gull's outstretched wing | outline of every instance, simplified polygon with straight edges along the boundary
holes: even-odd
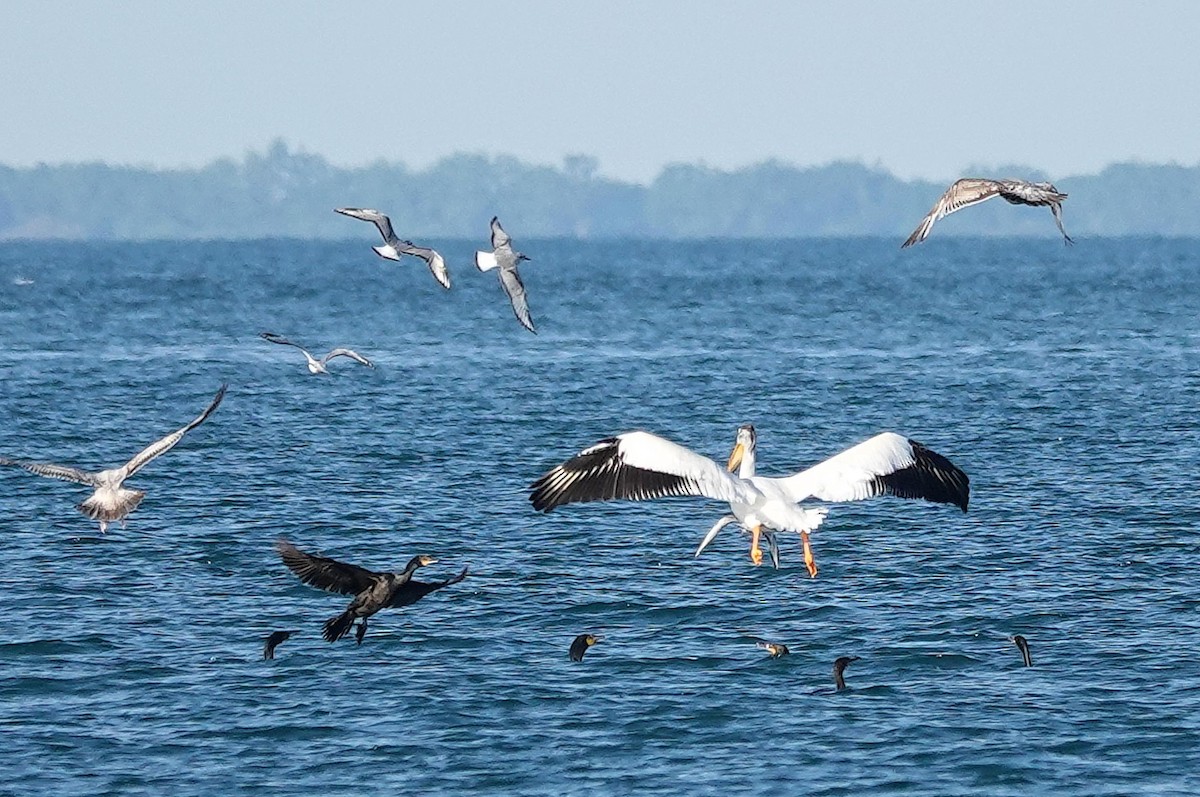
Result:
[[[223,384],[208,407],[196,418],[183,427],[168,435],[158,440],[137,454],[125,465],[126,477],[131,476],[151,461],[174,447],[184,436],[187,432],[204,422],[216,409],[220,404],[227,390],[227,384]]]
[[[513,310],[516,317],[523,326],[530,331],[536,333],[527,302],[526,291],[515,266],[510,268],[500,268],[499,275],[501,284],[509,298]]]
[[[511,243],[511,238],[503,229],[500,224],[498,218],[494,216],[491,221],[491,241],[493,250],[498,249]]]
[[[622,499],[645,500],[670,496],[699,496],[727,502],[751,503],[759,493],[750,483],[731,474],[712,460],[675,443],[644,431],[633,431],[602,440],[549,471],[531,485],[530,501],[535,509],[546,512],[569,503]]]
[[[373,585],[378,578],[379,574],[354,565],[337,561],[333,559],[309,554],[298,549],[285,539],[279,539],[275,545],[284,564],[306,584],[324,590],[349,595],[356,595]]]
[[[902,249],[926,239],[936,221],[963,208],[979,203],[999,194],[1002,187],[999,181],[975,178],[963,178],[951,185],[904,243]]]
[[[371,222],[377,227],[385,242],[394,245],[398,240],[388,216],[374,209],[358,208],[336,208],[335,212],[361,220]]]
[[[437,251],[429,248],[417,246],[410,241],[402,241],[398,251],[402,253],[415,256],[425,261],[436,280],[447,290],[451,287],[449,273],[443,258]]]
[[[273,343],[295,347],[305,354],[306,356],[311,357],[311,354],[301,346],[277,334],[269,332],[261,332],[259,336],[264,339]]]
[[[326,364],[330,360],[336,357],[343,356],[348,357],[368,367],[374,368],[373,363],[369,360],[350,349],[340,348],[335,348],[323,357],[321,361],[322,365]]]
[[[927,500],[958,505],[965,513],[969,500],[969,477],[948,459],[917,442],[891,432],[883,432],[791,477],[773,480],[783,489],[790,500],[798,502],[810,497],[832,502],[855,501],[886,494],[902,498]]]
[[[12,466],[19,467],[38,475],[94,487],[100,486],[94,475],[76,468],[49,463],[41,463],[12,459],[5,457],[0,457],[0,466]]]
[[[442,588],[462,581],[468,573],[468,568],[464,567],[462,571],[457,575],[442,581],[434,582],[423,582],[410,580],[397,589],[393,594],[387,606],[392,608],[410,605],[416,602],[430,593]]]

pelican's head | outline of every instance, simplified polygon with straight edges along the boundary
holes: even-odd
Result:
[[[748,454],[753,457],[756,447],[756,433],[752,424],[744,424],[738,428],[735,445],[728,461],[727,470],[731,472],[737,469],[741,465],[743,458]]]

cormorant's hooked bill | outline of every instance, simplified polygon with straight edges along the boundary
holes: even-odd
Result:
[[[575,661],[582,661],[585,653],[592,646],[598,643],[602,638],[593,634],[585,633],[577,636],[573,641],[569,650],[570,660]]]

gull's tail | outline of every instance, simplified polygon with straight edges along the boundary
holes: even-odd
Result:
[[[490,252],[477,251],[475,254],[475,262],[478,269],[483,272],[490,270],[498,266],[498,262],[494,254]]]

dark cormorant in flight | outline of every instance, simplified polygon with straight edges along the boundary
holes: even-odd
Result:
[[[412,576],[419,567],[434,563],[438,560],[428,555],[414,556],[400,573],[383,572],[378,573],[350,564],[306,553],[296,548],[286,540],[277,541],[277,548],[284,564],[306,584],[328,591],[355,596],[345,612],[325,622],[323,629],[323,638],[331,643],[347,635],[357,618],[361,622],[355,637],[360,644],[366,632],[367,619],[381,609],[408,606],[442,587],[462,581],[468,572],[465,567],[458,575],[443,581],[428,583],[412,581]]]

